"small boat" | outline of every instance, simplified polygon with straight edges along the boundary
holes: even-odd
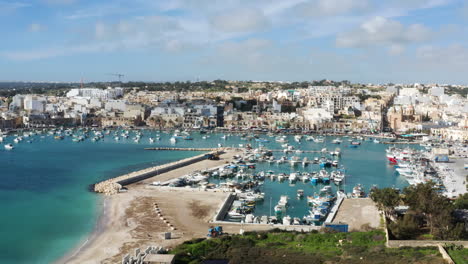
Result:
[[[334,139],[333,141],[332,139],[332,144],[341,144],[341,140],[339,139]]]
[[[333,160],[331,166],[336,167],[338,167],[338,161],[337,160]]]
[[[283,218],[283,225],[291,225],[291,222],[292,220],[290,216],[286,216],[284,217]]]
[[[351,144],[351,145],[355,145],[356,146],[361,145],[361,142],[356,141],[352,141]]]
[[[154,143],[155,139],[154,141],[154,138],[150,137],[149,140],[150,143]]]
[[[299,198],[303,198],[304,196],[304,190],[300,189],[298,190],[297,191],[297,197]]]
[[[178,140],[174,137],[171,137],[170,140],[171,143],[176,143],[177,141]]]
[[[377,144],[381,142],[377,139],[374,139],[373,142]]]
[[[365,196],[365,194],[361,185],[360,184],[356,185],[353,189],[352,196],[354,198],[361,198]]]
[[[291,173],[288,179],[289,179],[289,182],[292,183],[296,181],[297,179],[297,174],[295,173]]]
[[[10,150],[14,149],[14,146],[11,144],[5,144],[4,147],[6,150]]]

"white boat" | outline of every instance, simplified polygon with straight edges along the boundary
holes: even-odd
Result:
[[[297,163],[301,162],[299,161],[299,157],[295,156],[294,156],[292,157],[291,157],[290,161],[290,165],[293,166],[297,165]]]
[[[244,219],[245,217],[246,216],[240,213],[236,212],[236,210],[232,210],[234,211],[230,211],[228,214],[229,218],[232,219]]]
[[[352,194],[353,198],[361,198],[365,196],[365,194],[361,185],[359,184],[357,185],[353,188],[353,190]]]
[[[150,137],[149,140],[150,143],[154,143],[155,139],[154,141],[154,138]]]
[[[304,167],[308,165],[308,158],[306,157],[304,157],[302,162],[302,166]]]
[[[286,138],[286,136],[280,136],[281,137],[277,137],[275,140],[276,142],[281,143],[287,143],[288,141]]]
[[[332,140],[332,143],[335,144],[340,144],[341,142],[341,140],[339,139],[336,139]]]
[[[11,144],[5,144],[4,147],[6,150],[10,150],[14,148],[15,147]]]
[[[4,139],[3,136],[0,136],[0,143],[3,142]]]
[[[278,181],[283,181],[285,176],[283,173],[282,173],[278,174],[277,178],[278,176]]]
[[[297,173],[292,173],[288,176],[290,177],[288,178],[290,183],[292,183],[296,181],[297,181]]]
[[[283,225],[291,225],[292,220],[290,216],[287,216],[283,217]]]
[[[171,143],[176,143],[177,141],[178,140],[174,137],[171,137],[170,140]]]
[[[119,141],[120,138],[117,136],[113,139],[115,139],[115,141]]]
[[[302,136],[300,135],[296,135],[295,134],[294,139],[296,142],[300,142],[302,138]]]

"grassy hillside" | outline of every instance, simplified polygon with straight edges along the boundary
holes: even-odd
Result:
[[[306,263],[310,264],[329,263],[380,263],[384,264],[405,263],[434,264],[445,263],[436,248],[408,248],[390,249],[385,247],[385,234],[381,231],[342,233],[310,233],[284,232],[277,230],[268,232],[253,232],[242,235],[226,236],[214,239],[199,239],[186,242],[170,252],[176,255],[176,263],[199,263],[207,259],[229,259],[231,264],[252,263]]]

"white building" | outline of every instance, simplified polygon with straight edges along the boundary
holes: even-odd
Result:
[[[31,95],[26,95],[24,98],[24,109],[31,112],[38,113],[43,113],[45,109],[45,106],[46,102],[45,98]]]
[[[104,89],[106,90],[95,88],[88,88],[72,89],[68,92],[66,96],[69,97],[81,97],[98,99],[105,100],[114,99],[120,96],[123,96],[123,88],[118,87],[114,88],[110,88]]]
[[[433,96],[437,96],[437,97],[441,96],[445,94],[445,88],[443,87],[433,87],[429,89],[429,94]]]

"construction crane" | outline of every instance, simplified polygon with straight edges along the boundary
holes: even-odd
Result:
[[[121,82],[121,78],[125,76],[124,74],[116,73],[110,73],[109,75],[117,76],[118,77],[120,84]]]

